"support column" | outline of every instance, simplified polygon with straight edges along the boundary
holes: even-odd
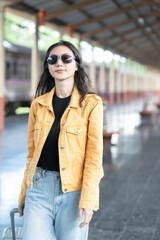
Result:
[[[129,89],[130,99],[132,102],[133,98],[133,76],[131,72],[129,80]]]
[[[96,92],[96,70],[94,61],[93,59],[91,65],[90,63],[89,75],[91,82],[91,86]]]
[[[154,78],[155,82],[154,87],[154,93],[158,96],[160,96],[160,71],[156,70],[152,70],[154,71]]]
[[[133,75],[133,100],[135,100],[136,96],[136,77],[137,76]]]
[[[144,94],[145,100],[147,98],[148,84],[148,79],[147,74],[146,74],[143,79],[143,84]]]
[[[0,62],[1,60],[0,69],[0,131],[4,129],[4,119],[5,103],[5,98],[4,94],[5,84],[5,53],[3,43],[4,38],[3,34],[4,18],[4,7],[3,7],[0,2]]]
[[[121,101],[121,75],[119,67],[117,70],[117,83],[116,81],[117,85],[117,89],[116,87],[117,91],[117,104],[120,105]]]
[[[136,76],[132,75],[132,86],[131,84],[132,88],[131,90],[132,92],[132,100],[136,99],[135,98],[135,77]]]
[[[143,96],[143,76],[141,74],[140,81],[140,88],[139,86],[140,92],[140,97],[142,100]]]
[[[99,77],[100,81],[100,93],[101,95],[105,95],[105,67],[104,63],[101,63],[100,68],[100,79]]]
[[[127,78],[126,65],[124,70],[123,77],[123,91],[122,89],[123,95],[123,102],[126,103],[127,101]]]
[[[146,79],[147,79],[147,83],[146,87],[147,89],[146,90],[147,98],[149,101],[150,91],[151,93],[150,84],[150,77],[148,72],[148,75]]]
[[[137,72],[137,97],[139,100],[140,96],[140,78],[138,70]]]
[[[38,80],[39,80],[40,72],[40,55],[38,49],[38,18],[36,14],[34,17],[33,15],[33,20],[35,23],[35,30],[33,38],[34,38],[34,43],[32,48],[31,59],[31,64],[32,62],[31,67],[31,91],[30,95],[31,99],[34,97],[37,84]]]
[[[135,99],[138,99],[139,91],[139,82],[138,71],[136,72],[135,81],[135,89],[136,87],[135,92]]]
[[[109,71],[109,103],[110,107],[112,107],[114,103],[114,96],[115,82],[115,72],[114,68],[113,63],[111,63]]]
[[[144,99],[146,94],[145,83],[145,76],[143,74],[142,78],[142,82],[141,80],[142,84],[141,86],[142,88],[142,98]]]
[[[129,103],[132,99],[132,77],[131,72],[128,76],[128,95]]]

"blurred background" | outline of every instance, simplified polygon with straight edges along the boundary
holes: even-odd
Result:
[[[0,240],[3,234],[4,228],[10,227],[10,210],[18,206],[18,197],[25,167],[27,152],[27,125],[31,102],[34,96],[37,82],[41,74],[46,51],[50,45],[62,39],[72,42],[80,51],[86,72],[89,76],[91,85],[102,98],[104,110],[104,124],[103,128],[104,142],[104,155],[103,159],[105,174],[100,186],[101,191],[100,210],[96,212],[90,225],[89,239],[114,240],[148,239],[153,240],[160,239],[160,205],[158,201],[160,196],[159,185],[160,150],[159,146],[160,142],[160,63],[159,59],[160,51],[160,0],[152,0],[50,0],[0,0],[0,141]],[[23,226],[23,218],[19,219],[16,215],[16,225]]]

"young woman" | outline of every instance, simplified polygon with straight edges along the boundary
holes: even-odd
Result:
[[[99,182],[103,175],[102,161],[103,143],[103,108],[101,98],[94,93],[90,91],[87,80],[87,76],[83,68],[80,54],[74,45],[66,41],[61,41],[49,47],[44,62],[44,69],[36,90],[35,98],[32,102],[29,116],[27,144],[28,151],[26,168],[19,198],[19,216],[22,216],[24,211],[24,229],[23,240],[87,240],[88,236],[88,225],[92,217],[93,211],[99,210]]]

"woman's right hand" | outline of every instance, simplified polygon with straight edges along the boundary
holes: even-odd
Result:
[[[19,203],[18,208],[19,213],[19,217],[23,216],[24,204],[23,203]]]

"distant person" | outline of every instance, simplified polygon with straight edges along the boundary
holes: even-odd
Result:
[[[19,198],[19,216],[22,216],[24,211],[24,229],[23,240],[87,240],[89,223],[92,217],[93,211],[99,210],[99,184],[100,180],[103,176],[102,159],[103,145],[103,108],[101,98],[91,91],[88,85],[88,80],[83,67],[81,57],[79,52],[74,45],[66,41],[61,41],[50,46],[46,54],[44,62],[44,69],[36,89],[35,98],[32,102],[29,116],[27,144],[28,151],[26,168]]]

